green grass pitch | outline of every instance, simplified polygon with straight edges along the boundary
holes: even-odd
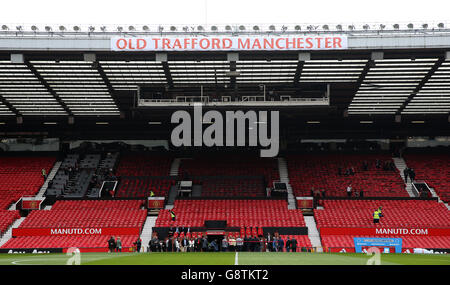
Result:
[[[335,253],[263,253],[241,252],[237,255],[233,252],[220,253],[115,253],[111,254],[107,253],[80,253],[80,259],[81,265],[234,265],[237,260],[237,265],[365,265],[370,257],[364,254],[346,253],[347,254]],[[64,254],[0,254],[0,265],[65,265],[70,257]],[[381,254],[380,260],[382,265],[450,265],[450,255],[425,255],[403,254]]]

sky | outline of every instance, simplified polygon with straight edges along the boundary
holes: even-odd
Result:
[[[429,0],[425,1],[409,0],[377,0],[373,1],[357,0],[313,0],[307,1],[265,0],[157,0],[138,1],[134,0],[76,0],[72,1],[56,0],[34,0],[30,1],[17,0],[13,1],[2,1],[0,12],[0,24],[75,24],[84,25],[91,24],[95,25],[106,24],[147,24],[152,25],[167,24],[201,24],[205,25],[218,24],[253,24],[330,23],[358,23],[431,22],[450,22],[450,0]]]

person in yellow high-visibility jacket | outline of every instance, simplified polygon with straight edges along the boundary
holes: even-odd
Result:
[[[375,224],[379,223],[380,217],[380,212],[377,210],[379,209],[375,210],[374,214],[373,215],[373,220],[374,224]]]
[[[150,197],[154,197],[155,195],[153,191],[150,192]]]
[[[172,221],[175,221],[176,220],[176,216],[174,212],[175,211],[170,210],[170,214]]]

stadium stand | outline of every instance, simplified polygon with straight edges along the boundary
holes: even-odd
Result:
[[[426,237],[412,236],[413,237],[407,236],[408,237],[402,236],[402,247],[411,249],[414,248],[430,248],[441,249],[450,248],[450,236],[430,236]],[[368,237],[366,236],[340,235],[326,235],[322,237],[322,246],[328,248],[354,248],[354,244],[353,237]],[[376,236],[379,238],[387,237],[389,236],[384,236]]]
[[[376,159],[383,163],[387,161],[392,162],[391,156],[385,155],[362,155],[348,154],[344,155],[332,154],[309,154],[305,155],[291,155],[287,157],[290,183],[293,189],[295,196],[311,196],[311,192],[312,188],[322,191],[322,189],[326,190],[326,195],[336,197],[346,197],[346,187],[351,183],[353,191],[357,191],[364,190],[364,197],[408,197],[404,184],[397,169],[393,170],[385,170],[382,168],[376,168]],[[355,171],[354,175],[345,175],[346,169],[353,167]],[[368,170],[364,171],[361,166],[365,160],[368,164]],[[337,174],[340,167],[342,170],[342,175]]]
[[[202,196],[205,197],[265,197],[264,182],[262,177],[251,178],[235,177],[216,177],[218,178],[210,177],[204,177],[200,178],[202,186]]]
[[[166,156],[158,155],[150,153],[130,153],[122,156],[116,171],[116,176],[133,176],[137,177],[142,176],[168,176],[169,174],[172,158]]]
[[[133,228],[135,227],[142,228],[146,218],[147,214],[146,210],[140,210],[144,201],[136,200],[92,200],[76,201],[64,200],[55,202],[51,210],[32,211],[19,227],[20,229],[41,228]],[[92,248],[106,248],[109,236],[101,235],[83,235],[79,236],[21,236],[10,239],[2,248],[65,248],[69,247]],[[123,242],[124,247],[131,246],[138,236],[130,235],[120,236]]]
[[[202,197],[265,197],[265,188],[273,185],[273,182],[279,180],[279,175],[277,161],[271,158],[260,158],[256,156],[244,155],[238,156],[237,155],[221,155],[201,156],[190,159],[182,159],[180,166],[180,175],[183,179],[188,180],[192,179],[194,183],[202,185]]]
[[[239,156],[231,155],[213,155],[209,156],[196,157],[193,159],[184,159],[181,161],[180,170],[181,175],[196,176],[248,176],[263,175],[267,185],[272,185],[274,181],[279,180],[278,166],[276,159],[270,158],[260,158],[256,156],[243,155]]]
[[[49,211],[44,210],[31,212],[21,225],[20,228],[52,228],[57,227],[61,228],[74,227],[141,227],[146,217],[146,210],[140,210],[143,201],[137,200],[85,200],[83,201],[57,201]]]
[[[227,220],[227,227],[305,227],[302,211],[298,210],[287,210],[287,202],[283,200],[176,200],[173,210],[177,214],[176,221],[171,221],[170,215],[167,210],[161,210],[156,221],[156,227],[203,227],[206,220]]]
[[[416,174],[415,180],[424,180],[428,185],[428,186],[433,188],[439,196],[444,202],[450,202],[450,154],[446,153],[441,153],[439,154],[408,154],[404,156],[406,162],[409,168],[413,168]]]
[[[132,198],[137,197],[142,198],[150,196],[151,190],[155,196],[167,197],[170,189],[175,183],[175,179],[168,177],[164,178],[154,177],[130,177],[122,176],[120,179],[120,184],[118,189],[116,192],[115,197],[120,198],[125,198],[127,197]]]
[[[106,180],[110,177],[118,159],[119,153],[103,153],[101,154],[85,154],[87,155],[71,154],[67,155],[54,178],[51,182],[46,194],[49,196],[60,196],[76,198],[89,197],[93,198],[98,197],[102,182]]]
[[[324,209],[314,210],[314,214],[318,229],[329,227],[358,228],[371,228],[375,227],[394,228],[450,228],[450,213],[444,205],[435,201],[407,200],[325,200],[323,203]],[[450,248],[450,237],[446,236],[402,236],[403,244],[403,248]],[[321,235],[322,246],[326,248],[354,248],[353,238],[360,236],[350,235]],[[383,206],[383,217],[378,225],[373,224],[372,214],[379,206]],[[381,235],[375,237],[388,237]]]
[[[0,209],[7,209],[11,204],[16,202],[23,196],[30,195],[34,195],[38,192],[44,181],[41,170],[45,169],[47,174],[50,172],[52,167],[56,160],[54,157],[0,157]]]
[[[389,227],[429,227],[446,228],[450,227],[450,213],[444,205],[435,201],[407,200],[324,200],[323,205],[324,209],[318,209],[314,210],[314,214],[318,228],[327,227],[375,227],[373,220],[372,214],[379,206],[383,206],[383,213],[384,217],[378,226]]]

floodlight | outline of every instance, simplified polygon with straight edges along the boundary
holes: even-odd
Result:
[[[239,30],[244,31],[245,30],[245,26],[244,25],[240,25],[239,28]]]
[[[259,31],[259,26],[255,25],[254,27],[253,25],[253,30],[255,31]]]
[[[60,27],[59,25],[59,30],[62,32],[66,30],[66,27],[61,25]]]
[[[187,32],[189,29],[189,27],[187,26],[185,26],[182,28],[184,32]]]
[[[349,25],[348,28],[350,30],[354,30],[355,28],[355,26],[353,25]]]
[[[130,31],[135,31],[135,27],[133,26],[129,26],[128,29]]]
[[[428,27],[428,24],[424,23],[423,25],[422,23],[422,28],[425,29],[429,28]]]
[[[198,26],[197,29],[199,31],[204,31],[204,27],[202,26]]]
[[[232,29],[233,28],[229,25],[228,25],[224,28],[228,31],[231,31]]]
[[[148,26],[145,25],[141,28],[145,31],[148,32],[150,30]]]
[[[2,30],[9,30],[9,27],[6,25],[2,25]]]
[[[295,28],[296,31],[300,31],[301,30],[301,26],[300,25],[296,25]]]
[[[274,25],[270,25],[269,28],[269,30],[273,31],[277,30],[276,29]]]
[[[341,26],[340,24],[336,26],[337,31],[338,30],[342,30],[342,24]]]
[[[123,27],[119,26],[118,25],[117,29],[120,33],[121,32],[123,31]]]
[[[170,31],[174,32],[178,29],[174,26],[171,26],[170,29]]]
[[[411,23],[406,26],[410,29],[413,29],[414,27],[415,26]]]
[[[80,31],[80,27],[78,26],[74,26],[73,29],[75,32],[79,32]]]
[[[38,27],[34,25],[32,26],[31,27],[32,32],[33,31],[37,31],[38,29]]]
[[[49,26],[45,26],[45,30],[48,32],[52,31],[52,28]]]
[[[217,31],[218,30],[217,26],[211,26],[211,31]]]
[[[322,28],[324,30],[329,30],[329,26],[327,25],[323,25]]]
[[[395,30],[399,30],[400,27],[399,24],[394,24],[393,26]]]
[[[444,23],[439,23],[438,26],[438,28],[444,28],[445,27]]]

